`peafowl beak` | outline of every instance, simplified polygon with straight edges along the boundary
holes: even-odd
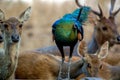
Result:
[[[79,21],[77,21],[76,23],[75,21],[74,27],[77,31],[78,35],[77,34],[78,40],[82,41],[80,40],[82,40],[84,36],[84,32],[82,24],[81,25]]]
[[[81,41],[83,39],[81,33],[79,31],[77,35],[78,39],[79,40]]]

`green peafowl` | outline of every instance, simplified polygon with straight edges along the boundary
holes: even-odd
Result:
[[[60,19],[56,21],[55,22],[52,27],[53,40],[55,40],[55,42],[61,54],[62,58],[62,62],[60,66],[60,72],[59,70],[58,80],[61,79],[62,68],[63,62],[64,64],[65,57],[63,49],[63,46],[70,46],[69,62],[68,63],[68,79],[70,79],[70,67],[72,55],[73,50],[75,45],[78,41],[79,40],[80,42],[83,38],[84,31],[83,30],[83,26],[82,28],[83,23],[87,20],[89,12],[90,12],[90,7],[88,7],[84,6],[84,7],[79,8],[81,9],[76,9],[75,11],[70,14],[67,14],[65,15]]]

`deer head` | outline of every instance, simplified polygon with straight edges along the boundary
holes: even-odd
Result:
[[[5,21],[5,16],[3,11],[1,9],[0,12],[0,19],[1,17],[0,28],[2,33],[4,37],[3,40],[4,38],[4,49],[3,47],[4,51],[3,54],[4,54],[2,58],[4,59],[0,59],[1,64],[0,67],[0,72],[1,70],[0,76],[1,74],[0,79],[4,79],[4,80],[8,79],[11,80],[9,79],[13,80],[14,76],[14,74],[13,76],[14,72],[16,69],[18,58],[18,53],[19,55],[18,51],[20,44],[19,46],[22,30],[22,26],[25,21],[27,21],[30,15],[31,9],[31,7],[27,8],[19,17],[19,18],[12,17],[6,20]]]
[[[106,57],[108,54],[108,50],[109,42],[108,41],[103,44],[99,53],[98,52],[95,54],[88,54],[87,52],[86,43],[83,41],[82,41],[79,48],[81,49],[79,49],[80,55],[82,55],[85,60],[87,63],[87,67],[90,74],[90,75],[94,77],[98,75],[97,74],[98,71],[101,67],[101,60],[105,58],[106,58]]]
[[[115,18],[118,13],[119,13],[120,9],[120,8],[114,12],[112,12],[114,7],[115,1],[117,0],[111,0],[111,7],[109,11],[109,15],[110,15],[107,19],[103,14],[103,12],[99,4],[98,7],[100,12],[95,11],[91,9],[91,10],[94,14],[98,16],[99,20],[98,18],[97,21],[93,24],[95,24],[95,28],[96,36],[95,34],[98,43],[100,44],[98,45],[102,45],[105,41],[109,41],[110,45],[111,46],[116,43],[119,44],[120,42],[120,36],[117,30],[117,26],[115,22]],[[80,7],[81,7],[81,6],[78,1],[79,0],[76,0],[77,5]]]
[[[22,30],[23,23],[28,20],[29,17],[31,12],[31,7],[28,7],[19,17],[18,19],[14,17],[10,17],[8,20],[5,20],[5,16],[3,11],[1,9],[0,12],[0,18],[2,19],[1,24],[2,24],[1,29],[4,35],[4,37],[5,35],[7,39],[11,41],[9,42],[15,42],[13,43],[19,42]]]

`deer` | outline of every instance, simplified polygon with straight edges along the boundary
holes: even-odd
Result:
[[[18,60],[18,64],[15,74],[16,79],[36,79],[49,80],[47,79],[52,80],[56,80],[58,76],[59,71],[59,67],[60,63],[62,63],[61,59],[60,61],[60,56],[56,56],[48,53],[46,54],[44,54],[39,52],[33,51],[26,51],[22,53],[19,56]],[[81,48],[79,52],[80,52],[79,59],[76,59],[76,57],[73,57],[73,60],[71,64],[70,78],[73,79],[79,80],[84,77],[90,77],[95,76],[91,73],[91,69],[90,65],[93,65],[88,62],[90,62],[88,56],[86,55],[101,56],[102,59],[102,56],[100,55],[103,55],[103,49],[107,49],[103,46],[107,44],[104,44],[101,48],[104,48],[102,49],[101,49],[99,53],[101,53],[96,55],[94,54],[90,54],[86,53],[85,55],[85,51],[87,50],[84,49],[85,45],[85,42],[84,41],[80,41],[82,42],[78,45],[82,47]],[[63,73],[67,72],[66,65],[67,67],[68,63],[67,61],[69,60],[67,56],[66,61],[63,66],[63,71],[62,71]],[[63,77],[64,78],[65,74]],[[93,68],[94,70],[94,67]]]
[[[103,12],[100,6],[101,5],[98,5],[100,12],[101,13],[95,12],[97,11],[92,10],[93,13],[99,17],[99,18],[96,23],[94,23],[95,25],[93,35],[91,41],[89,42],[87,48],[88,46],[88,48],[87,52],[90,53],[94,53],[98,50],[99,50],[101,45],[106,41],[109,41],[109,45],[110,43],[109,47],[111,47],[115,44],[119,44],[120,42],[120,36],[117,30],[117,26],[115,22],[115,17],[118,13],[120,11],[120,7],[117,11],[113,12],[112,13],[114,6],[114,4],[116,0],[111,0],[111,7],[109,11],[110,16],[108,17],[110,18],[106,18],[103,14]]]
[[[1,54],[2,59],[0,59],[0,80],[14,80],[14,74],[17,66],[19,53],[19,49],[21,40],[22,28],[25,21],[27,21],[30,16],[31,11],[31,7],[29,7],[23,12],[22,12],[18,18],[14,17],[10,17],[9,19],[5,19],[5,15],[3,11],[1,9],[0,12],[0,18],[3,18],[1,22],[0,23],[1,27],[0,28],[3,35],[3,42],[4,42],[3,46],[4,52],[2,56]]]
[[[118,74],[117,69],[119,70],[119,66],[112,66],[112,68],[111,69],[111,65],[103,61],[109,54],[108,51],[109,42],[108,41],[103,44],[100,50],[100,52],[98,52],[95,54],[88,54],[87,51],[87,46],[85,42],[84,41],[80,41],[82,42],[78,45],[81,47],[78,47],[80,53],[79,54],[81,55],[79,55],[81,59],[76,61],[73,58],[73,61],[71,65],[71,78],[74,78],[75,80],[90,79],[98,79],[102,80],[104,79],[109,80],[110,78],[114,79],[112,75],[111,77],[111,74],[113,75],[113,73]],[[58,75],[59,70],[58,66],[59,66],[61,62],[59,58],[61,57],[59,56],[55,56],[49,53],[45,54],[39,52],[31,51],[27,51],[29,52],[24,52],[20,54],[18,62],[18,66],[16,70],[15,75],[16,79],[37,79],[48,80],[46,79],[52,80],[56,80]],[[85,68],[87,68],[87,71],[84,73],[90,74],[88,75],[92,76],[93,78],[89,77],[86,77],[84,74],[79,74],[79,71],[82,73],[81,71],[84,71]],[[65,61],[63,69],[64,68],[62,72],[66,72],[67,61],[66,63]],[[81,64],[85,63],[85,67],[81,65]],[[104,69],[101,67],[105,65],[106,67]],[[113,72],[111,73],[112,70],[114,71],[115,69],[115,72]],[[94,77],[100,77],[98,78],[94,78]],[[82,60],[83,57],[84,60]],[[79,64],[79,68],[78,66]],[[110,71],[109,69],[110,67]],[[115,79],[116,80],[116,76]],[[75,58],[76,60],[76,57]]]
[[[114,12],[113,11],[115,3],[116,0],[111,0],[111,6],[109,12],[110,16],[107,18],[105,17],[101,8],[99,4],[98,7],[100,11],[100,13],[92,9],[91,8],[91,12],[97,16],[98,16],[98,18],[95,22],[93,19],[92,23],[96,26],[94,26],[94,32],[93,32],[91,40],[89,41],[87,46],[88,48],[87,52],[90,54],[92,54],[96,53],[97,50],[100,50],[100,48],[103,44],[105,41],[109,41],[110,45],[109,46],[111,47],[115,44],[120,44],[120,36],[117,30],[117,26],[115,22],[115,18],[118,13],[119,13],[120,9],[120,8]],[[42,53],[49,53],[55,55],[60,55],[60,52],[59,52],[57,47],[55,46],[48,46],[50,47],[41,48],[34,50]],[[73,56],[78,56],[77,51],[76,53],[77,46],[76,46],[74,51],[73,52]],[[77,6],[82,7],[82,4],[81,6],[78,0],[75,0],[75,1],[77,5]],[[70,49],[66,48],[65,49],[67,56],[68,54],[68,50]]]
[[[81,55],[86,56],[86,60],[88,61],[89,69],[90,67],[89,71],[91,75],[91,76],[95,77],[99,77],[106,80],[119,80],[120,78],[119,74],[120,76],[120,66],[113,66],[103,61],[101,61],[107,57],[108,54],[109,56],[108,50],[109,42],[108,41],[103,44],[105,46],[101,48],[101,50],[102,52],[94,54],[90,54],[86,53],[87,51],[88,50],[83,51],[83,54]]]
[[[27,51],[29,52],[24,52],[20,54],[18,60],[18,64],[15,74],[15,78],[18,79],[35,79],[50,80],[54,80],[58,79],[59,69],[59,67],[62,62],[60,58],[58,58],[59,56],[57,57],[48,53],[49,54],[43,54],[38,52],[32,51]],[[74,79],[80,75],[84,73],[85,75],[90,77],[91,76],[88,71],[86,67],[88,66],[86,64],[88,63],[83,59],[78,58],[80,59],[73,62],[71,62],[71,66],[70,77],[72,79]],[[67,70],[68,62],[64,62],[62,72],[62,76],[61,74],[62,79],[65,79],[67,77],[66,72],[67,74]]]

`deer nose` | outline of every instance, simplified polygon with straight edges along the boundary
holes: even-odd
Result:
[[[0,43],[3,42],[3,37],[4,36],[0,35]]]
[[[117,41],[120,41],[120,36],[118,36],[117,39]]]
[[[18,42],[19,40],[19,36],[17,35],[12,35],[11,38],[13,42]]]

